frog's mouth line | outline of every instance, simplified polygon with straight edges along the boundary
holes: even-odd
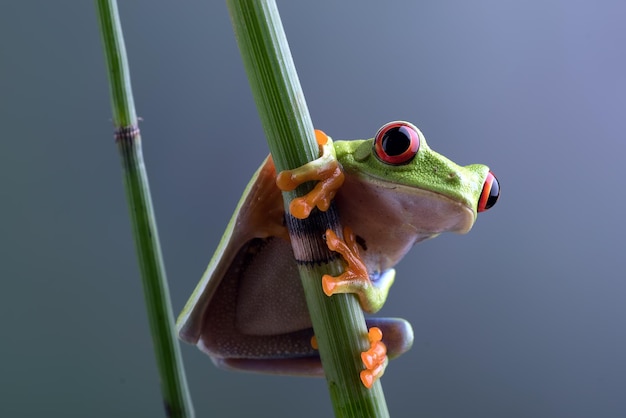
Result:
[[[435,230],[431,227],[430,232],[442,233],[443,232],[453,232],[461,234],[469,233],[477,217],[476,211],[465,202],[457,200],[441,193],[430,190],[426,190],[418,188],[401,185],[394,185],[395,193],[402,193],[411,196],[427,196],[427,200],[432,200],[440,202],[442,206],[452,209],[447,217],[451,220],[456,219],[453,227],[446,223],[442,223],[442,228],[439,230]],[[449,225],[444,228],[443,225]]]
[[[477,212],[461,198],[457,199],[435,191],[414,187],[390,183],[368,174],[366,181],[356,179],[348,180],[344,184],[346,198],[350,196],[367,210],[381,216],[391,217],[407,225],[423,234],[433,235],[445,232],[467,233],[472,227],[476,219]],[[359,210],[353,206],[351,210]]]
[[[463,205],[472,212],[474,213],[474,219],[476,216],[476,209],[478,205],[477,201],[473,201],[462,194],[456,194],[455,196],[451,196],[443,192],[424,188],[417,186],[408,186],[396,183],[390,183],[387,179],[366,171],[362,171],[357,173],[351,173],[351,175],[367,179],[365,182],[375,183],[379,187],[385,188],[390,190],[399,189],[405,194],[411,194],[410,191],[415,190],[420,190],[421,192],[439,196],[448,199],[452,202]]]

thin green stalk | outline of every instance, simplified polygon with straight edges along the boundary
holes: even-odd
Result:
[[[296,258],[299,262],[300,273],[334,408],[337,417],[387,417],[388,413],[381,384],[377,382],[371,389],[366,389],[359,380],[359,373],[363,368],[359,353],[368,348],[367,331],[362,311],[354,295],[335,295],[329,298],[322,292],[321,277],[324,273],[335,274],[343,269],[343,264],[329,253],[322,239],[326,227],[340,230],[333,207],[328,212],[322,213],[316,210],[309,219],[300,222],[289,216],[288,224]],[[227,0],[233,25],[241,53],[271,152],[278,171],[295,168],[318,157],[318,148],[314,138],[313,127],[274,0]],[[307,187],[301,187],[294,193],[285,193],[283,197],[287,203],[296,195],[301,195],[307,191]]]
[[[193,417],[194,413],[186,382],[180,351],[175,332],[174,319],[159,241],[157,229],[142,152],[141,142],[131,87],[129,70],[116,0],[96,0],[110,83],[116,141],[122,161],[124,180],[140,267],[147,310],[153,341],[153,345],[161,379],[161,387],[165,410],[168,417]]]

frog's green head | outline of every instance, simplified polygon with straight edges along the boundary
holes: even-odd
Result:
[[[441,231],[446,230],[464,233],[470,230],[478,213],[491,208],[499,198],[499,183],[487,166],[479,164],[460,166],[429,148],[421,131],[410,123],[403,121],[395,121],[384,124],[373,139],[358,141],[347,141],[334,144],[337,156],[344,166],[345,170],[361,177],[361,181],[378,184],[381,188],[390,190],[389,195],[406,195],[414,209],[432,220],[433,233],[441,223]],[[445,226],[444,218],[449,216],[445,212],[458,218],[454,225]]]

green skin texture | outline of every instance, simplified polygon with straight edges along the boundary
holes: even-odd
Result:
[[[476,209],[489,168],[481,164],[474,164],[466,166],[460,166],[438,153],[430,149],[424,137],[419,130],[415,127],[420,136],[420,147],[414,159],[406,165],[392,166],[381,161],[373,155],[372,148],[373,139],[349,141],[338,141],[334,143],[335,156],[345,169],[351,172],[358,172],[381,181],[434,192],[446,196],[463,204],[474,212],[476,218]]]
[[[307,171],[310,167],[328,163],[329,159],[336,158],[343,167],[346,179],[335,198],[342,223],[348,226],[368,245],[360,251],[373,282],[361,281],[345,287],[340,292],[356,292],[364,310],[374,312],[382,307],[395,277],[394,267],[414,244],[447,231],[467,233],[476,220],[478,202],[489,171],[487,166],[478,164],[460,166],[429,148],[423,135],[418,129],[410,125],[418,133],[420,141],[419,149],[413,160],[403,165],[390,165],[378,159],[372,150],[373,139],[348,141],[329,141],[323,147],[323,157],[295,170]],[[221,241],[205,273],[178,318],[177,325],[180,338],[197,346],[210,356],[217,365],[224,368],[283,374],[316,375],[323,373],[318,363],[284,362],[286,358],[307,356],[310,345],[304,337],[296,345],[295,336],[302,325],[286,329],[276,321],[259,324],[270,342],[263,347],[264,337],[251,337],[235,327],[224,332],[212,325],[229,322],[234,313],[220,315],[221,310],[230,310],[229,304],[220,305],[220,283],[227,281],[239,289],[237,254],[251,239],[268,237],[263,224],[268,223],[253,216],[259,196],[268,196],[269,186],[259,186],[264,175],[263,164],[247,186]],[[409,324],[402,320],[381,318],[383,327],[388,324],[396,341],[386,341],[384,328],[383,337],[392,358],[410,349],[413,337]],[[299,280],[286,280],[274,270],[280,268],[271,266],[253,278],[255,282],[264,281],[284,287],[296,282],[301,293]],[[246,297],[254,299],[251,319],[255,320],[271,292],[260,301],[256,288]],[[271,265],[294,257],[287,242],[273,257]],[[248,305],[241,291],[233,303]],[[287,297],[283,295],[278,305],[303,296]],[[253,360],[236,364],[228,363],[231,358]],[[305,306],[296,308],[310,321]],[[275,315],[282,322],[292,314]],[[280,354],[270,353],[276,345],[281,347]],[[222,344],[219,338],[227,338],[228,342]]]

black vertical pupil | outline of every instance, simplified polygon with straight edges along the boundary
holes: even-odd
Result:
[[[485,209],[488,209],[495,205],[499,197],[500,192],[499,189],[499,185],[498,180],[494,177],[491,186],[490,192],[489,196],[485,205]]]
[[[400,155],[406,151],[410,146],[410,136],[404,131],[403,127],[393,127],[388,130],[384,135],[382,139],[382,148],[387,155],[391,156],[395,156]]]

